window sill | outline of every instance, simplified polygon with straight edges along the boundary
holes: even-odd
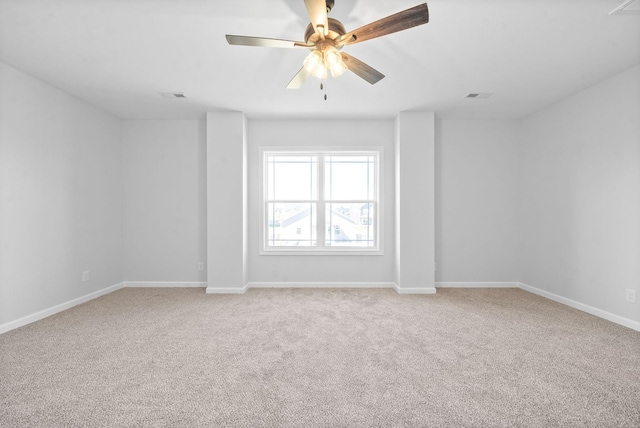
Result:
[[[268,250],[261,250],[259,253],[260,256],[381,256],[385,254],[381,249],[362,250],[364,249],[349,249],[331,250],[309,249],[270,249]]]

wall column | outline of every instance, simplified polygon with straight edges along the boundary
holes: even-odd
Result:
[[[432,294],[436,292],[435,285],[435,179],[434,170],[435,116],[433,112],[401,112],[396,119],[395,171],[396,177],[396,235],[396,276],[397,292],[405,294]]]
[[[207,116],[207,261],[208,280],[207,293],[243,293],[245,289],[247,268],[247,171],[246,146],[246,120],[242,112],[209,112]]]

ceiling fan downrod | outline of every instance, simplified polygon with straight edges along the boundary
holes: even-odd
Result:
[[[332,9],[334,5],[334,0],[326,0],[326,8],[328,14]]]

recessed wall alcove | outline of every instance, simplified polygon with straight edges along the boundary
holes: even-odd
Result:
[[[434,156],[435,120],[433,112],[400,112],[395,119],[334,119],[315,120],[293,119],[247,119],[242,112],[212,113],[207,114],[207,225],[208,293],[242,293],[249,287],[322,287],[343,288],[366,287],[393,287],[400,293],[435,293],[434,182]],[[383,255],[260,255],[258,250],[260,181],[258,175],[259,147],[341,147],[378,146],[384,150],[381,186],[383,204],[381,209]]]

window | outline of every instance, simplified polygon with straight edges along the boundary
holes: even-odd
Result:
[[[380,248],[379,213],[379,182],[381,149],[361,151],[297,151],[263,150],[263,243],[262,247],[263,253],[281,253],[286,252],[318,254],[324,252],[334,255],[338,252],[378,254]]]

